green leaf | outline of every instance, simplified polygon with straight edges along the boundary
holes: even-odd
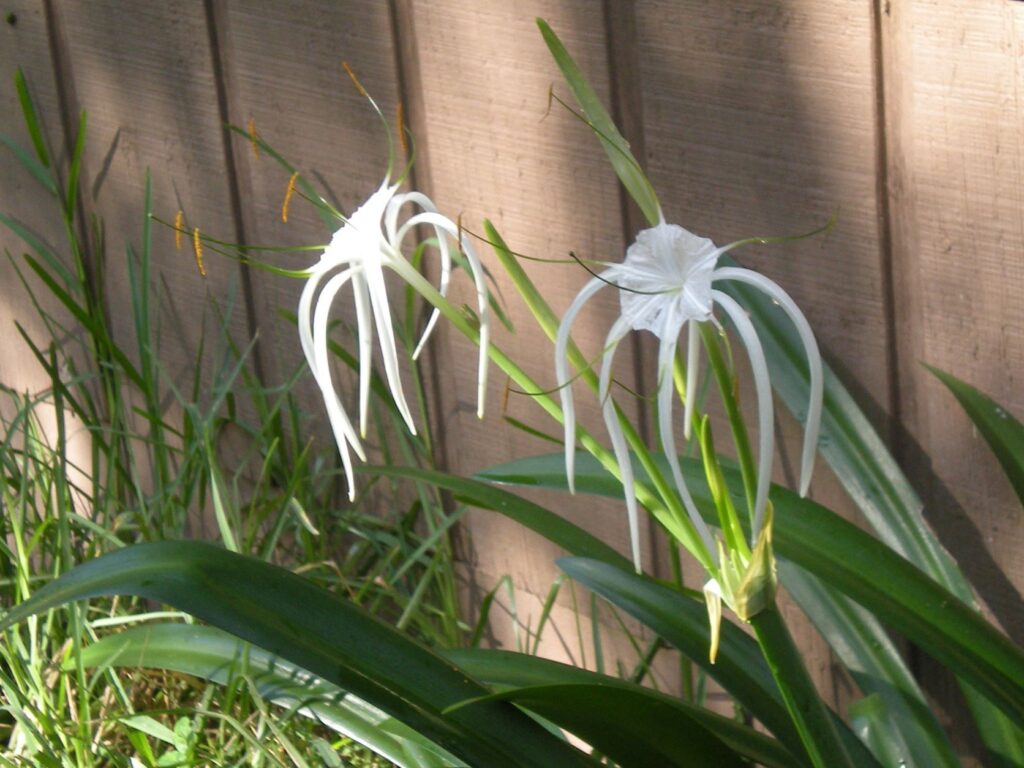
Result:
[[[852,499],[881,539],[974,609],[978,608],[971,585],[939,542],[924,520],[922,503],[885,445],[845,387],[826,364],[824,401],[819,449]],[[722,282],[718,286],[732,295],[746,308],[757,330],[770,366],[772,386],[797,418],[802,420],[806,407],[809,388],[808,374],[802,345],[792,325],[769,299],[759,292],[741,284]],[[969,685],[962,684],[967,702],[987,746],[998,758],[1024,765],[1024,730],[1012,722]],[[735,265],[727,255],[719,263]]]
[[[759,720],[794,754],[806,764],[805,750],[799,734],[789,716],[770,671],[756,642],[730,621],[722,621],[720,645],[716,662],[712,664],[708,658],[710,635],[706,609],[703,602],[684,596],[674,589],[654,582],[646,577],[580,558],[562,558],[558,564],[568,575],[642,622],[703,669]],[[835,725],[848,751],[864,766],[875,765],[871,755],[838,717],[833,717]]]
[[[161,542],[135,545],[80,565],[36,592],[30,600],[12,609],[0,624],[0,631],[25,618],[75,600],[127,594],[169,603],[339,686],[397,718],[471,765],[504,766],[593,766],[593,760],[554,737],[513,706],[502,702],[486,702],[446,715],[444,709],[460,701],[486,695],[488,690],[450,663],[345,600],[284,569],[201,542]]]
[[[598,538],[542,507],[510,492],[479,481],[459,477],[431,470],[396,466],[366,466],[357,471],[376,476],[398,478],[431,483],[437,487],[451,492],[458,500],[475,507],[495,511],[527,527],[574,555],[595,559],[626,570],[632,570],[632,563]]]
[[[732,720],[632,683],[556,662],[516,653],[482,650],[458,650],[445,655],[476,676],[505,689],[488,698],[513,701],[571,732],[623,767],[664,765],[713,766],[747,765],[746,758],[768,766],[793,766],[794,758],[778,742]]]
[[[973,684],[1014,721],[1024,722],[1024,654],[975,611],[903,558],[879,544],[878,540],[818,504],[775,485],[770,495],[775,508],[774,543],[777,554],[794,562],[873,612],[880,620],[906,636]],[[487,480],[532,486],[567,489],[563,456],[551,453],[491,468],[479,475]],[[620,497],[623,489],[591,456],[580,453],[577,458],[577,490]],[[681,461],[686,482],[703,515],[712,523],[715,512],[700,462],[686,458]],[[743,499],[742,479],[734,468],[724,468],[727,483],[734,498]],[[637,477],[644,477],[637,467]]]
[[[635,201],[652,226],[661,220],[661,209],[654,189],[631,152],[628,142],[624,139],[598,98],[585,79],[578,67],[555,33],[543,19],[538,18],[536,22],[546,43],[582,110],[584,119],[598,137],[616,173],[629,194]]]
[[[106,637],[82,650],[81,663],[87,667],[159,668],[195,676],[220,684],[228,684],[236,675],[244,675],[252,680],[261,696],[281,706],[293,708],[360,743],[403,768],[418,768],[466,765],[405,725],[333,684],[318,678],[285,660],[244,642],[216,628],[198,625],[165,623],[137,627]]]
[[[15,75],[15,84],[24,120],[39,161],[47,169],[50,165],[49,155],[46,148],[46,144],[31,95],[23,72],[19,66]]]
[[[902,753],[910,756],[909,764],[956,768],[960,763],[937,719],[884,627],[866,610],[799,567],[785,560],[778,562],[780,579],[789,594],[804,611],[843,664],[865,696],[877,698],[886,713],[884,720],[872,721],[870,738],[866,742],[883,765],[898,765],[886,759],[891,745],[906,745]]]
[[[733,720],[623,680],[537,657],[497,650],[455,649],[443,654],[475,677],[495,686],[537,690],[549,686],[565,686],[563,709],[599,710],[592,713],[593,721],[583,724],[583,732],[561,720],[565,713],[550,710],[550,704],[531,705],[516,692],[512,698],[589,741],[588,733],[601,729],[616,730],[632,743],[650,750],[663,750],[676,762],[648,761],[644,765],[690,764],[686,749],[690,743],[688,733],[693,728],[698,739],[710,736],[759,764],[767,766],[792,766],[796,759],[779,742]],[[586,702],[587,690],[609,701]],[[637,762],[624,755],[617,759],[624,765]],[[648,718],[639,716],[641,708],[650,713],[650,722],[639,722]],[[600,750],[614,757],[614,752],[593,741]],[[622,718],[623,709],[630,711],[630,718]]]
[[[56,183],[46,166],[19,146],[9,137],[4,134],[0,133],[0,142],[7,146],[25,170],[48,192],[55,197],[58,193]]]
[[[952,392],[986,441],[1000,463],[1019,499],[1024,505],[1024,426],[1005,409],[993,400],[970,385],[943,371],[930,366],[924,366],[930,371]]]

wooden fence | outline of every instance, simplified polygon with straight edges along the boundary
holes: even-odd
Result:
[[[121,0],[4,0],[0,25],[0,131],[21,136],[12,81],[17,65],[25,70],[56,145],[67,146],[78,109],[88,110],[90,140],[83,175],[90,211],[103,217],[114,265],[123,241],[138,241],[144,173],[152,169],[155,209],[169,218],[182,207],[192,223],[231,239],[265,243],[323,243],[327,235],[307,210],[284,226],[277,215],[288,175],[228,136],[223,125],[249,122],[303,169],[315,169],[345,207],[356,206],[381,182],[386,152],[382,131],[339,65],[348,60],[390,116],[402,101],[419,147],[414,184],[471,227],[490,216],[514,249],[549,258],[575,253],[617,260],[639,226],[593,136],[562,109],[548,110],[548,87],[561,81],[533,22],[546,16],[616,115],[657,188],[669,219],[722,243],[750,235],[798,233],[820,225],[838,210],[838,225],[827,238],[741,252],[741,259],[784,285],[810,318],[826,355],[874,418],[925,498],[927,517],[1011,637],[1024,640],[1024,523],[998,467],[953,400],[919,363],[948,368],[1024,416],[1024,3],[1007,0],[661,0],[413,0],[134,2]],[[186,371],[197,341],[192,311],[205,296],[240,291],[247,311],[236,314],[239,339],[259,330],[259,370],[269,379],[296,355],[294,338],[275,310],[296,305],[296,284],[213,261],[204,280],[168,235],[158,234],[157,258],[181,322],[166,358],[171,369]],[[504,380],[493,375],[487,420],[475,421],[475,352],[456,334],[442,334],[432,349],[438,382],[438,419],[450,468],[463,473],[544,448],[501,422]],[[544,595],[554,575],[554,549],[506,521],[480,516],[470,522],[472,574],[484,589],[507,572],[525,595]],[[40,384],[12,325],[33,315],[5,263],[0,310],[0,380],[24,388]],[[31,184],[6,153],[0,155],[0,211],[18,214],[44,236],[59,237]],[[550,347],[504,285],[518,333],[501,341],[541,382],[553,382]],[[562,311],[588,275],[570,265],[529,265],[557,310]],[[625,523],[617,506],[575,503],[564,511],[611,541],[625,543]],[[596,348],[616,300],[610,296],[580,323],[582,338]],[[641,341],[631,351],[636,385],[650,385],[651,352]],[[552,428],[526,398],[512,396],[510,413],[546,429]],[[823,686],[831,686],[827,654],[808,634],[807,647]],[[818,498],[843,505],[838,485],[822,471],[813,487]],[[127,290],[124,270],[112,265],[106,276],[114,296]],[[584,417],[596,423],[597,405],[589,403]],[[0,243],[17,253],[15,240],[3,233]]]

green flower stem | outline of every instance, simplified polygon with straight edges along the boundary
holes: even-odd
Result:
[[[681,507],[677,513],[671,504],[674,496],[668,483],[664,481],[651,456],[633,428],[626,422],[626,436],[645,469],[655,481],[658,494],[641,481],[636,481],[635,490],[638,501],[652,513],[671,534],[678,538],[707,568],[713,561]],[[454,327],[475,344],[479,344],[479,329],[441,295],[433,285],[409,264],[397,260],[392,267],[406,283],[410,285],[427,301],[437,308]],[[563,423],[564,416],[561,408],[550,395],[542,392],[539,385],[494,343],[489,346],[489,358],[522,390],[533,393],[534,401],[559,423]],[[582,427],[577,427],[577,435],[581,445],[599,461],[603,467],[620,480],[618,464],[613,454]]]
[[[857,768],[838,735],[829,712],[816,690],[806,670],[799,652],[778,609],[773,605],[757,613],[749,619],[785,703],[813,765],[817,768]]]
[[[700,328],[702,339],[708,355],[709,364],[715,377],[732,431],[736,453],[752,522],[754,514],[757,482],[757,470],[744,419],[740,410],[738,395],[735,389],[735,377],[723,354],[716,330],[710,323],[700,323]]]

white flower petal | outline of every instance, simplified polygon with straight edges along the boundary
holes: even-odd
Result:
[[[697,509],[681,471],[675,441],[672,419],[673,403],[675,392],[673,377],[673,369],[678,337],[682,330],[679,326],[673,310],[666,314],[659,353],[658,368],[658,429],[663,451],[668,462],[678,492],[691,522],[697,531],[711,557],[715,556],[716,550],[711,532]],[[675,326],[674,335],[671,327]]]
[[[354,473],[349,449],[350,445],[364,462],[365,455],[360,441],[335,391],[327,355],[327,327],[331,302],[340,288],[353,277],[356,270],[350,267],[331,277],[320,294],[314,315],[312,337],[313,363],[311,367],[325,403],[329,419],[345,472],[349,498],[354,501],[355,495]]]
[[[437,240],[440,257],[440,268],[438,293],[446,299],[452,267],[451,246],[446,225],[451,225],[451,221],[440,215],[436,207],[428,197],[416,191],[394,197],[386,215],[388,240],[395,252],[401,253],[403,242],[408,233],[421,225],[428,225],[432,227]],[[429,339],[440,316],[440,310],[434,306],[412,356],[413,360],[417,360]],[[426,212],[411,216],[400,228],[396,227],[398,210],[405,204],[417,204]]]
[[[774,444],[774,427],[773,404],[768,370],[762,346],[754,328],[744,309],[727,294],[714,289],[713,294],[715,302],[728,314],[747,349],[751,364],[758,404],[759,430],[759,454],[758,477],[755,500],[755,511],[750,542],[756,541],[762,524],[771,478]]]
[[[393,399],[411,434],[416,434],[415,424],[405,395],[402,381],[387,289],[381,266],[373,261],[366,261],[363,266],[370,302],[371,309],[376,327],[386,379]]]
[[[569,370],[568,351],[573,323],[586,302],[605,286],[610,270],[606,270],[600,277],[592,278],[577,295],[565,313],[556,334],[555,355],[556,380],[558,385],[563,415],[566,472],[570,492],[575,493],[574,465],[575,461],[575,410]]]
[[[602,412],[619,468],[626,504],[632,557],[637,574],[642,571],[639,543],[638,514],[637,504],[634,488],[634,478],[631,458],[614,401],[610,396],[611,374],[615,353],[620,342],[630,329],[628,321],[620,317],[612,326],[606,339],[599,381],[599,398],[602,404]]]
[[[823,368],[818,345],[808,322],[792,298],[777,284],[760,274],[743,268],[722,267],[714,272],[714,279],[729,280],[747,283],[761,290],[777,303],[793,323],[804,346],[808,359],[810,386],[808,410],[805,421],[805,430],[801,465],[800,494],[806,496],[812,475],[820,427],[823,393]]]
[[[365,438],[367,431],[369,396],[372,377],[373,342],[373,326],[370,310],[371,301],[366,282],[361,274],[357,274],[352,281],[354,304],[356,315],[359,352],[359,414],[360,436]]]

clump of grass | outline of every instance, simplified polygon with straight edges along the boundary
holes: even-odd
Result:
[[[46,333],[42,341],[18,326],[27,350],[49,379],[43,391],[24,393],[0,384],[0,604],[11,607],[79,562],[134,542],[194,536],[208,520],[211,536],[233,550],[297,568],[430,644],[450,646],[463,643],[469,631],[460,620],[449,533],[458,512],[447,511],[437,490],[424,483],[398,488],[371,481],[353,505],[341,493],[334,445],[313,438],[314,419],[302,409],[295,386],[304,371],[299,367],[282,383],[269,387],[252,372],[248,347],[240,348],[229,332],[233,304],[206,306],[191,382],[174,381],[161,362],[161,287],[152,267],[151,199],[147,180],[138,245],[126,248],[130,306],[134,338],[125,340],[113,332],[103,276],[105,253],[101,227],[82,225],[77,184],[85,139],[85,115],[67,168],[57,169],[21,73],[16,81],[32,151],[8,137],[0,137],[54,203],[56,222],[67,237],[58,251],[12,216],[0,215],[0,222],[25,242],[24,254],[5,253]],[[76,766],[307,765],[384,765],[378,758],[314,720],[271,704],[243,674],[223,687],[183,675],[86,667],[79,652],[103,635],[140,622],[190,620],[144,601],[114,599],[52,611],[0,635],[0,765]],[[389,398],[374,398],[375,447],[384,462],[431,466],[430,439],[392,428],[400,417]],[[334,350],[341,364],[352,358],[340,344]]]

